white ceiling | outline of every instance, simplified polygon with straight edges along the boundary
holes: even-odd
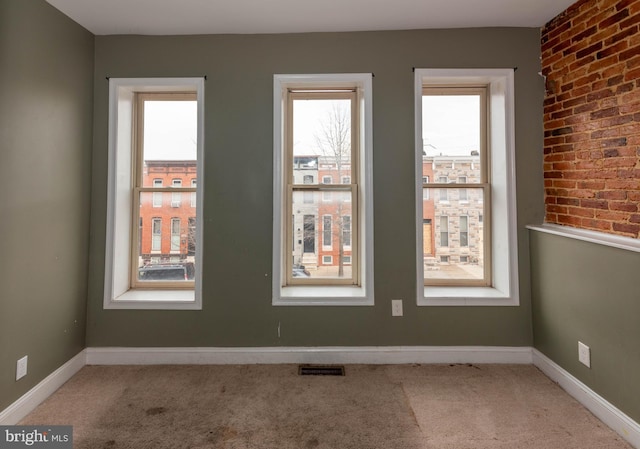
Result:
[[[163,35],[182,34],[225,34],[354,31],[505,26],[512,27],[540,27],[572,4],[575,0],[320,0],[46,0],[52,5],[96,35],[121,34]]]

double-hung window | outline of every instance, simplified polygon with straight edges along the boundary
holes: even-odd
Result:
[[[110,81],[109,172],[105,290],[104,308],[201,309],[200,289],[201,255],[201,181],[197,186],[193,180],[202,179],[204,79],[199,78],[157,79],[112,79]],[[192,201],[182,201],[188,196]]]
[[[274,83],[274,305],[304,305],[319,304],[358,305],[373,304],[372,264],[371,113],[371,74],[347,74],[342,75],[275,75]]]
[[[518,305],[514,161],[514,144],[513,69],[415,69],[416,113],[416,218],[418,305]]]

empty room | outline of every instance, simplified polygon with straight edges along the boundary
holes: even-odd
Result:
[[[0,310],[0,447],[151,448],[640,448],[640,291],[634,280],[640,271],[640,0],[398,0],[394,2],[333,1],[181,0],[0,0],[0,248],[2,252]]]

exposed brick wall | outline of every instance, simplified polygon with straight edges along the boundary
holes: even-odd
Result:
[[[640,238],[640,0],[581,0],[547,24],[542,31],[542,66],[546,81],[546,96],[544,104],[544,163],[546,218],[548,222]]]

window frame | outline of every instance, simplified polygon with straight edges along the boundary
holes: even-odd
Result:
[[[136,171],[138,153],[137,149],[137,98],[150,93],[190,95],[195,94],[197,113],[196,177],[204,181],[204,77],[191,78],[109,78],[109,85],[107,222],[105,256],[104,309],[113,309],[202,310],[201,284],[202,250],[203,233],[202,202],[204,182],[198,182],[196,190],[196,209],[194,213],[196,220],[195,282],[187,286],[149,284],[143,288],[133,284],[134,265],[132,256],[138,240],[136,207],[139,203],[139,191],[155,192],[155,187],[142,187],[136,178],[142,176],[140,170]],[[173,187],[161,187],[157,191],[171,191]],[[132,224],[135,220],[136,229]]]
[[[372,73],[355,74],[274,74],[274,203],[272,304],[276,306],[304,306],[327,305],[349,306],[356,305],[373,305],[373,206],[372,157]],[[359,262],[353,272],[358,284],[343,284],[335,282],[309,284],[299,278],[292,282],[287,279],[287,266],[292,263],[290,253],[285,249],[290,239],[285,227],[291,220],[291,211],[289,207],[287,182],[289,166],[287,162],[287,130],[288,89],[301,90],[335,90],[354,89],[357,93],[358,114],[355,119],[358,126],[357,158],[352,173],[359,173],[360,178],[357,183],[352,179],[354,205],[352,209],[352,240],[357,238],[359,243],[356,256]],[[340,190],[346,187],[341,184],[332,184],[331,189]],[[328,185],[319,184],[320,188],[328,189]],[[353,216],[356,212],[360,218],[356,221]]]
[[[519,293],[517,260],[517,222],[515,196],[515,109],[513,69],[415,69],[414,82],[415,104],[415,115],[416,243],[416,263],[417,303],[420,306],[519,306]],[[422,121],[422,95],[425,86],[436,86],[448,88],[482,86],[487,89],[487,103],[489,111],[486,125],[489,170],[491,174],[491,190],[484,202],[484,226],[490,228],[492,267],[489,286],[449,285],[424,285],[423,234],[422,224],[423,196],[422,170],[423,154]],[[440,187],[433,183],[429,187]]]
[[[472,95],[478,96],[480,108],[479,113],[480,162],[478,182],[469,183],[466,176],[448,177],[451,175],[439,176],[437,183],[432,183],[430,188],[438,188],[439,196],[439,203],[445,208],[445,212],[449,214],[455,209],[467,209],[469,204],[467,196],[467,189],[473,189],[482,190],[480,198],[489,197],[491,193],[490,153],[487,138],[487,130],[490,126],[488,101],[487,97],[488,87],[484,85],[456,85],[448,86],[424,84],[422,90],[422,96],[468,96]],[[489,226],[483,226],[482,253],[484,257],[482,279],[424,279],[424,286],[474,286],[487,287],[491,285],[491,235]],[[451,216],[448,217],[447,245],[439,244],[445,248],[455,248],[455,245],[451,245]],[[444,160],[450,160],[451,170],[455,169],[456,163],[456,156],[446,156]],[[485,201],[479,201],[483,208],[482,212],[485,212]],[[423,179],[423,191],[428,188]],[[465,199],[461,198],[461,193],[465,191]],[[458,247],[464,248],[459,242]]]

